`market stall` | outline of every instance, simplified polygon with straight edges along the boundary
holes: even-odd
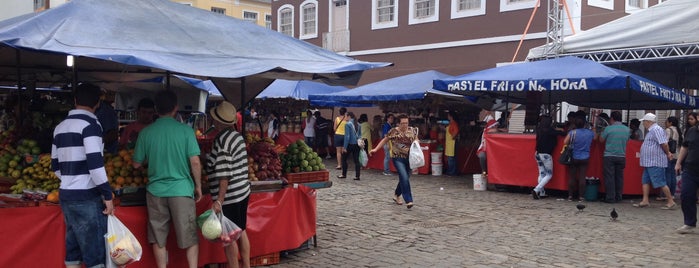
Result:
[[[535,135],[523,134],[490,134],[485,137],[488,145],[486,148],[488,169],[488,183],[518,186],[535,187],[538,182],[538,167],[534,158],[535,150]],[[642,195],[641,180],[642,170],[639,159],[641,141],[629,140],[627,144],[626,161],[624,172],[624,181],[623,194],[630,195]],[[600,191],[604,191],[604,183],[602,162],[604,148],[604,144],[593,141],[590,152],[590,158],[586,177],[600,180]],[[568,178],[567,167],[554,160],[553,177],[546,186],[547,189],[568,190]],[[558,145],[554,150],[553,159],[558,159],[563,145],[563,138],[559,137]]]
[[[249,206],[247,231],[251,247],[251,258],[285,250],[294,249],[314,236],[316,231],[316,205],[315,190],[302,184],[271,192],[256,192],[251,194]],[[8,246],[0,257],[0,267],[53,267],[63,262],[65,251],[65,226],[59,205],[44,205],[36,207],[0,208],[0,217],[3,221],[0,231],[0,242]],[[128,266],[130,267],[156,267],[151,248],[147,241],[147,215],[145,206],[117,207],[115,214],[133,233],[142,245],[143,255],[140,261]],[[215,263],[225,263],[226,259],[221,244],[209,242],[200,235],[199,265]],[[186,256],[184,250],[177,248],[172,229],[167,244],[170,267],[186,267]],[[207,195],[196,205],[198,214],[211,207],[211,196]]]

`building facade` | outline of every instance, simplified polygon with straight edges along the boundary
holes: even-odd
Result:
[[[173,1],[206,10],[245,20],[270,29],[272,28],[271,0],[171,0]]]
[[[319,0],[273,0],[272,5],[272,28],[277,31],[351,57],[367,61],[393,62],[395,66],[368,71],[363,75],[360,85],[402,75],[428,70],[434,70],[453,75],[462,74],[516,61],[523,61],[529,49],[547,43],[548,1],[543,1],[536,7],[537,0]],[[576,31],[585,30],[657,4],[660,0],[567,0],[563,8],[563,34],[568,35]]]

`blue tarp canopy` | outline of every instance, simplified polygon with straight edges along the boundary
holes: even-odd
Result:
[[[416,100],[422,100],[429,96],[437,98],[444,98],[473,105],[474,97],[465,97],[461,95],[448,93],[432,89],[432,80],[446,78],[451,76],[432,70],[387,79],[358,87],[350,90],[329,94],[311,94],[309,98],[312,104],[316,102],[325,101],[338,101],[356,103],[372,103],[393,101]]]
[[[565,57],[548,60],[522,63],[493,68],[458,76],[434,80],[434,89],[456,94],[477,96],[484,95],[506,99],[511,102],[520,103],[526,103],[528,93],[535,92],[541,92],[541,98],[544,103],[556,103],[565,101],[574,105],[597,108],[641,110],[646,109],[694,109],[696,105],[696,98],[681,92],[634,74],[612,68],[596,62],[575,57]]]
[[[58,83],[71,80],[73,74],[66,64],[66,55],[74,55],[78,79],[82,81],[139,81],[149,74],[161,75],[167,72],[213,80],[228,100],[244,94],[244,98],[251,99],[276,78],[292,77],[296,79],[320,80],[324,79],[352,84],[356,82],[363,70],[386,66],[390,63],[376,63],[360,61],[334,53],[311,44],[242,20],[166,0],[74,0],[42,12],[25,15],[0,22],[0,83],[16,83],[20,80],[30,80],[39,83]]]
[[[347,87],[341,86],[333,86],[322,83],[304,80],[296,81],[291,80],[277,79],[259,94],[255,99],[281,99],[285,98],[308,101],[311,94],[328,94],[337,93],[349,90]],[[373,106],[370,104],[359,104],[347,103],[336,101],[320,101],[322,102],[313,103],[312,106],[327,107],[338,107],[342,106],[347,107],[366,107]]]

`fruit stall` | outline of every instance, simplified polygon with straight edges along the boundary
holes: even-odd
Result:
[[[51,133],[54,126],[63,118],[57,118],[45,126],[28,126],[5,112],[0,131],[2,142],[0,149],[0,216],[3,220],[0,230],[0,242],[11,246],[0,257],[0,267],[50,267],[62,262],[64,254],[64,223],[59,204],[58,188],[61,182],[51,170],[50,143],[32,138],[40,134],[25,134],[40,131]],[[247,230],[251,246],[251,264],[256,265],[269,265],[279,261],[279,252],[295,249],[314,238],[316,230],[316,189],[331,187],[322,159],[301,140],[286,145],[277,145],[271,140],[247,134],[246,141],[249,157],[249,173],[253,191],[250,197]],[[155,264],[151,249],[147,242],[147,217],[145,205],[145,186],[148,182],[146,169],[134,169],[132,163],[133,149],[120,149],[117,154],[105,154],[105,168],[108,174],[110,184],[115,191],[116,216],[133,232],[143,247],[143,255],[140,261],[128,267],[153,267]],[[220,243],[209,242],[200,235],[199,265],[225,263],[226,259]],[[184,251],[177,248],[173,232],[168,242],[169,260],[173,268],[186,263]],[[198,136],[203,154],[209,151],[214,135]],[[197,203],[197,215],[208,209],[212,203],[209,195],[205,195],[203,200]],[[60,106],[65,116],[70,107],[63,101]]]

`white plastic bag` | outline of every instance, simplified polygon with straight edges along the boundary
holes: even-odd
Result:
[[[108,267],[121,267],[134,262],[139,261],[142,255],[142,247],[136,238],[124,224],[113,215],[108,215],[108,226],[107,234],[105,234],[105,240],[108,259],[107,260]]]
[[[203,237],[211,241],[218,241],[220,238],[223,231],[221,221],[215,212],[214,214],[212,208],[203,213],[198,218],[198,223],[202,233]]]
[[[221,219],[222,231],[220,239],[223,243],[223,246],[227,246],[233,243],[239,239],[242,234],[242,229],[237,226],[236,224],[226,217],[221,213],[220,217]]]
[[[362,166],[362,167],[366,167],[368,163],[368,156],[365,150],[361,149],[359,151],[359,161]]]
[[[414,169],[419,168],[425,165],[425,162],[424,155],[421,148],[419,141],[415,140],[412,144],[410,148],[409,155],[409,164],[411,169]]]

